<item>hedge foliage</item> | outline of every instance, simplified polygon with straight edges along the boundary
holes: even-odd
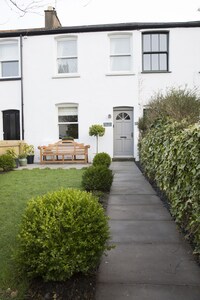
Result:
[[[108,219],[105,215],[104,210],[96,197],[87,192],[73,189],[64,189],[59,191],[43,195],[30,200],[23,216],[20,232],[18,236],[18,246],[16,254],[16,259],[21,271],[25,272],[29,278],[41,277],[46,281],[62,281],[70,278],[73,274],[81,272],[85,274],[97,267],[100,259],[103,252],[111,248],[105,244],[109,237]]]
[[[4,155],[0,155],[0,169],[2,169],[4,171],[9,171],[13,170],[15,166],[15,162],[13,158],[10,154],[2,154]]]
[[[182,88],[172,88],[167,89],[165,93],[157,92],[151,99],[148,104],[148,106],[143,117],[139,119],[138,127],[139,127],[141,134],[144,134],[154,123],[156,121],[160,118],[165,119],[169,118],[175,120],[173,121],[181,122],[186,119],[188,124],[194,124],[199,121],[200,111],[200,97],[196,89],[190,89],[186,87]]]
[[[165,121],[157,120],[152,128],[145,135],[140,142],[139,150],[141,163],[143,166],[147,175],[150,179],[155,180],[160,189],[165,191],[170,203],[172,213],[176,220],[187,233],[187,235],[195,245],[195,252],[200,255],[200,128],[199,124],[192,125],[188,126],[186,121],[177,122],[171,121]]]

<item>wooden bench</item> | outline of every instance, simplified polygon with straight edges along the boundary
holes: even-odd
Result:
[[[48,146],[39,146],[38,148],[40,151],[40,163],[42,164],[57,163],[87,163],[88,161],[88,151],[89,145],[85,145],[82,143],[78,143],[71,140],[65,140],[63,141],[59,141],[53,144],[49,144]]]

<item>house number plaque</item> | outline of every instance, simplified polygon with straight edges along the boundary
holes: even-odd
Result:
[[[112,122],[104,122],[103,125],[105,127],[112,127]]]

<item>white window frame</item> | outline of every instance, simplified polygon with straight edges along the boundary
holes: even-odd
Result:
[[[133,53],[132,44],[132,34],[130,33],[117,33],[113,34],[109,34],[110,49],[109,60],[109,70],[110,74],[107,75],[120,75],[132,74],[133,67],[132,64],[133,58],[132,51]],[[111,50],[111,40],[114,39],[123,39],[125,38],[129,39],[130,47],[129,52],[119,53],[112,53]],[[112,58],[119,58],[117,57],[121,58],[126,57],[130,58],[130,62],[129,69],[125,70],[112,70],[111,62]]]
[[[76,36],[64,36],[62,37],[57,37],[56,40],[56,76],[61,77],[76,77],[78,74],[78,37]],[[61,42],[66,42],[69,41],[76,41],[76,53],[73,55],[59,56],[58,53],[58,43]],[[76,59],[77,63],[77,68],[75,72],[59,72],[58,67],[58,60],[60,59]]]
[[[78,136],[76,137],[74,137],[74,139],[78,139],[79,137],[79,111],[78,107],[79,108],[77,103],[63,103],[61,104],[57,104],[57,114],[58,130],[58,137],[61,138],[63,138],[59,136],[59,125],[66,125],[77,124],[78,126],[78,130],[77,132]],[[63,121],[65,122],[59,121],[59,116],[61,116],[59,112],[59,109],[63,109],[67,111],[68,108],[70,112],[72,110],[73,110],[77,112],[77,121]],[[69,114],[71,113],[67,114],[65,115],[67,116],[71,115]]]
[[[20,55],[19,44],[20,44],[18,39],[8,39],[4,40],[0,40],[0,46],[3,45],[7,45],[16,44],[17,46],[17,54],[15,58],[11,59],[2,59],[0,54],[0,79],[4,79],[19,78],[20,76]],[[3,77],[2,71],[3,73],[3,69],[2,64],[6,62],[8,63],[17,62],[18,64],[17,72],[18,71],[16,75],[4,76]]]

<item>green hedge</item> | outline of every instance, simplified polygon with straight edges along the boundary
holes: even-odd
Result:
[[[151,180],[155,180],[160,189],[164,191],[168,197],[171,207],[171,211],[177,222],[183,229],[187,231],[187,235],[195,245],[195,252],[200,255],[200,129],[199,125],[195,125],[187,126],[186,122],[176,122],[168,121],[166,122],[158,121],[155,125],[145,136],[140,142],[139,153],[140,151],[140,161],[147,175]]]
[[[157,120],[152,128],[147,133],[144,138],[140,141],[139,148],[139,152],[140,160],[145,169],[147,174],[150,179],[155,179],[156,173],[162,162],[165,159],[166,151],[171,144],[175,136],[180,133],[183,129],[187,127],[187,123],[184,121],[180,123],[176,122],[172,122],[171,120],[165,121],[161,120]]]

